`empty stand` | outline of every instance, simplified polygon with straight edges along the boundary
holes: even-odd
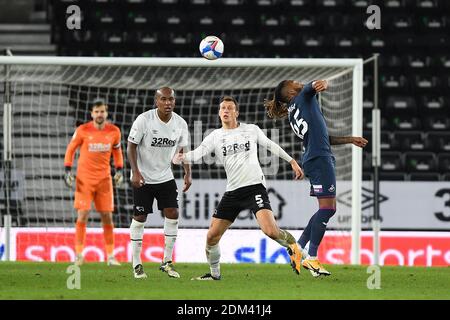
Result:
[[[64,15],[59,14],[69,5],[78,1],[54,0],[50,2],[53,15],[52,24],[53,40],[58,46],[61,55],[139,56],[151,57],[164,56],[177,56],[198,57],[198,44],[201,38],[209,34],[219,35],[225,43],[225,57],[368,57],[374,52],[380,52],[380,89],[379,104],[381,111],[381,147],[383,154],[383,176],[390,179],[423,180],[428,178],[436,181],[436,174],[443,181],[450,150],[450,101],[448,95],[450,88],[450,19],[448,15],[450,2],[442,0],[389,0],[378,3],[382,10],[382,29],[368,32],[364,23],[367,16],[364,10],[374,1],[356,0],[169,0],[98,0],[86,1],[82,30],[68,30],[65,25]],[[369,72],[364,75],[364,135],[370,140],[365,152],[371,153],[371,119],[373,75]],[[34,133],[50,129],[53,121],[58,121],[58,115],[53,115],[39,127],[32,125],[32,114],[24,113],[20,124]],[[202,103],[194,97],[185,96],[183,105],[198,105],[198,120],[217,121],[202,113]],[[364,163],[364,175],[369,178],[371,171],[370,162]],[[128,115],[119,115],[116,121],[124,121]],[[250,105],[257,106],[261,101],[250,101]],[[137,97],[136,104],[142,104],[142,97]],[[283,144],[290,144],[292,140],[285,140]]]

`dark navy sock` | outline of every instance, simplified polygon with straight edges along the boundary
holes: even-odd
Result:
[[[310,243],[308,252],[310,256],[317,256],[318,248],[320,244],[325,233],[326,227],[329,220],[334,214],[336,211],[335,209],[328,208],[324,209],[320,209],[315,215],[315,217],[312,222],[311,229]]]
[[[298,243],[303,250],[307,244],[310,240],[311,232],[311,228],[313,221],[315,217],[319,211],[317,211],[310,219],[308,223],[298,241]]]

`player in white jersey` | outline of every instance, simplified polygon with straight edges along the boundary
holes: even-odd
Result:
[[[174,163],[188,163],[197,161],[207,154],[214,152],[224,166],[227,177],[227,184],[226,191],[214,213],[207,235],[206,252],[207,259],[210,266],[210,272],[192,280],[220,280],[220,253],[219,242],[223,234],[231,225],[242,210],[250,209],[255,216],[261,229],[266,235],[286,248],[291,258],[291,266],[298,275],[300,269],[301,253],[294,237],[288,232],[279,228],[274,218],[266,188],[265,179],[257,155],[257,144],[263,147],[290,163],[295,173],[295,179],[303,179],[303,173],[297,162],[290,157],[284,150],[266,136],[259,127],[253,124],[238,123],[237,119],[239,114],[239,105],[233,97],[225,96],[220,103],[219,115],[222,122],[222,128],[215,130],[205,138],[199,147],[192,151],[184,154],[179,154],[174,157]]]
[[[156,197],[158,209],[162,211],[165,217],[164,224],[164,232],[165,238],[164,255],[160,270],[167,273],[170,277],[179,278],[179,274],[174,268],[172,262],[173,247],[176,240],[178,229],[178,189],[171,168],[171,161],[176,152],[182,151],[188,144],[188,127],[186,121],[174,112],[175,102],[175,93],[170,87],[164,87],[157,90],[155,96],[156,109],[149,110],[139,115],[132,125],[128,139],[127,155],[131,166],[131,183],[133,187],[134,208],[133,217],[130,229],[130,235],[132,246],[132,262],[135,278],[146,278],[141,259],[142,242],[145,222],[148,214],[152,213],[153,202]],[[192,182],[190,165],[184,164],[184,184],[183,193],[188,190]]]

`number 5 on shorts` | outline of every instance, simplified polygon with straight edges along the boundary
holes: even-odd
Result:
[[[262,195],[255,195],[256,204],[259,206],[263,204],[263,202]]]

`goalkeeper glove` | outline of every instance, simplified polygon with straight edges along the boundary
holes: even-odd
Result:
[[[71,167],[65,167],[64,181],[66,185],[68,188],[72,189],[73,184],[74,180],[74,176],[73,176],[71,171]]]
[[[123,183],[123,170],[121,169],[117,169],[115,174],[113,178],[114,182],[114,185],[117,187],[121,187]]]

